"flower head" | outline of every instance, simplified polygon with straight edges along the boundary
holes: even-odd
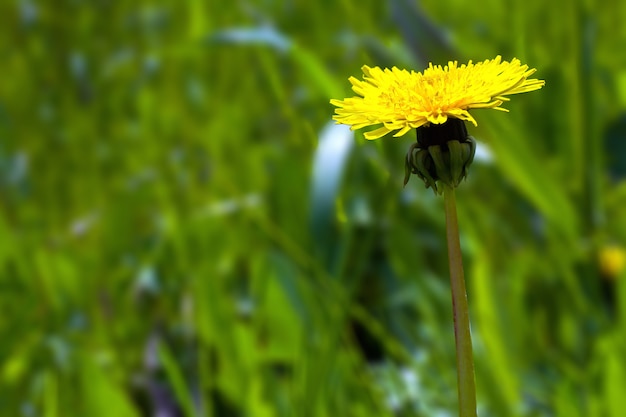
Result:
[[[492,108],[497,110],[508,111],[500,106],[509,99],[505,96],[539,89],[546,83],[542,80],[527,78],[536,71],[514,58],[511,62],[503,61],[499,57],[474,64],[470,62],[459,66],[457,61],[451,61],[445,67],[430,65],[423,73],[392,68],[383,70],[378,67],[363,66],[363,81],[350,76],[353,89],[359,96],[340,100],[330,100],[337,108],[333,117],[337,123],[351,125],[352,130],[370,126],[382,125],[378,129],[365,133],[366,139],[377,139],[391,132],[397,137],[406,134],[410,129],[435,124],[444,124],[450,117],[478,124],[468,111],[477,108]]]
[[[601,248],[599,255],[600,270],[603,276],[607,278],[618,278],[626,266],[626,250],[619,246],[612,245]]]

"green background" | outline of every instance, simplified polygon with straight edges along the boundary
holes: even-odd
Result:
[[[626,258],[626,145],[626,3],[621,1],[375,0],[209,1],[4,0],[0,5],[0,410],[1,416],[252,416],[437,416],[456,416],[456,377],[442,201],[414,177],[403,189],[404,159],[414,134],[370,142],[331,123],[331,99],[352,96],[348,76],[359,76],[362,64],[418,69],[432,63],[516,57],[538,70],[535,77],[547,80],[543,90],[512,97],[507,113],[479,109],[473,113],[480,126],[468,130],[482,144],[481,153],[457,194],[473,331],[480,416],[622,417],[626,377],[626,281],[622,267],[605,268],[598,261],[607,248],[616,248],[615,263]]]

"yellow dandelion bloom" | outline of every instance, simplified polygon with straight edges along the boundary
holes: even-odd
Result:
[[[383,69],[376,67],[363,66],[363,81],[351,76],[352,89],[360,96],[338,100],[330,100],[331,104],[337,107],[333,119],[339,124],[351,125],[352,130],[370,126],[383,125],[377,129],[364,134],[367,139],[376,139],[395,131],[394,137],[405,135],[410,129],[433,124],[444,124],[450,117],[478,124],[467,110],[481,108],[489,108],[506,111],[501,105],[510,99],[504,96],[540,89],[546,83],[541,79],[528,79],[536,70],[524,65],[517,59],[507,62],[498,55],[495,59],[483,61],[475,64],[471,62],[459,66],[457,61],[451,61],[445,67],[430,65],[423,73],[397,69]]]
[[[617,246],[606,246],[600,249],[599,258],[600,269],[603,275],[608,278],[615,278],[620,275],[626,266],[626,251],[624,248]]]

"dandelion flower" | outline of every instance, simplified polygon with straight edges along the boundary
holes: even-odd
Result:
[[[404,161],[405,173],[404,186],[412,174],[416,175],[437,194],[443,194],[451,285],[452,305],[456,346],[459,415],[463,417],[477,417],[474,367],[468,303],[464,275],[456,209],[455,188],[466,178],[476,150],[476,142],[468,133],[464,122],[469,121],[476,125],[476,119],[468,112],[472,109],[487,108],[507,111],[501,107],[510,95],[537,90],[544,86],[544,81],[527,78],[536,72],[516,59],[504,63],[499,56],[492,60],[460,65],[454,60],[444,67],[430,65],[423,73],[392,68],[383,70],[378,67],[363,66],[364,79],[349,78],[357,97],[329,101],[336,107],[333,118],[337,123],[350,125],[352,130],[371,126],[379,128],[365,133],[366,139],[377,139],[392,132],[397,138],[416,128],[416,142],[409,148]],[[613,253],[605,255],[605,268],[615,270],[623,266],[622,254]]]
[[[476,121],[469,112],[470,109],[489,108],[506,111],[501,105],[510,99],[505,96],[541,89],[546,84],[543,80],[527,78],[536,71],[523,64],[517,59],[507,62],[498,55],[495,59],[483,61],[475,64],[471,62],[459,66],[457,61],[451,61],[444,67],[431,65],[422,72],[402,70],[395,67],[384,70],[378,67],[363,66],[363,81],[353,77],[349,79],[358,97],[329,101],[336,107],[333,119],[339,124],[351,125],[352,130],[379,125],[377,129],[365,133],[365,139],[377,139],[391,132],[397,137],[404,135],[413,128],[444,124],[450,117],[471,122],[476,125]]]
[[[603,275],[608,278],[616,278],[620,275],[626,266],[626,250],[618,246],[607,246],[602,248],[599,254],[599,259],[600,269]]]

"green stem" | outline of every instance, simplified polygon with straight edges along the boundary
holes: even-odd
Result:
[[[454,188],[444,185],[444,196],[447,237],[452,299],[456,349],[459,405],[459,417],[476,417],[476,394],[469,312],[464,276],[457,218],[455,192]]]

